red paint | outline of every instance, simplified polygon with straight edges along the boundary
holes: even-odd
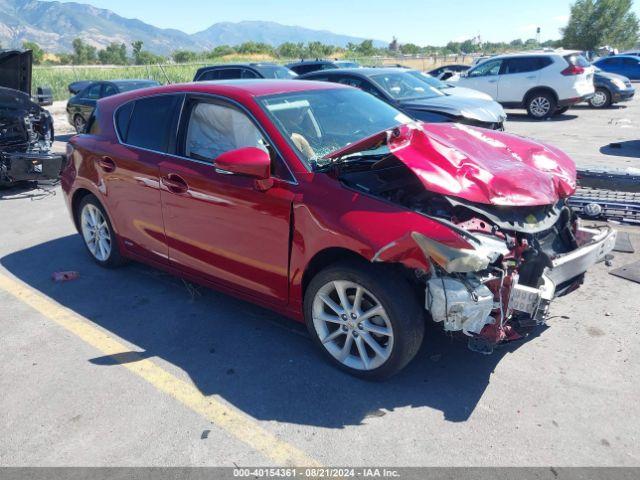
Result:
[[[410,240],[409,232],[418,232],[452,247],[469,248],[469,243],[446,225],[404,208],[348,189],[327,173],[311,173],[255,101],[255,96],[306,90],[346,88],[336,84],[288,81],[225,82],[176,85],[126,93],[99,101],[99,135],[77,135],[70,140],[70,160],[62,175],[62,184],[69,209],[79,189],[93,193],[103,203],[111,219],[122,254],[273,309],[300,320],[305,272],[316,256],[338,249],[366,259],[400,263],[412,269],[429,269],[429,264]],[[428,189],[480,202],[525,205],[549,203],[572,192],[575,185],[575,170],[569,158],[556,149],[507,134],[452,125],[422,125],[418,128],[404,127],[388,141],[393,152],[418,175]],[[204,163],[118,144],[111,116],[118,105],[133,98],[167,92],[218,95],[243,106],[259,122],[295,177],[295,182],[273,177],[265,179],[264,160],[257,152],[231,152],[222,161],[225,168],[245,175],[227,175]],[[535,165],[540,159],[553,160],[557,166],[547,172]],[[99,167],[106,156],[116,165],[112,172]],[[382,132],[374,141],[387,140],[389,134]]]
[[[263,150],[255,147],[246,147],[223,153],[216,158],[216,167],[229,172],[247,176],[261,180],[269,178],[271,160],[269,154]]]

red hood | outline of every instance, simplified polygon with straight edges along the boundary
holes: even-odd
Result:
[[[432,124],[419,123],[401,126],[391,131],[380,132],[331,154],[329,158],[336,158],[357,152],[372,149],[379,145],[386,143],[393,154],[415,173],[429,191],[462,198],[472,202],[499,205],[522,206],[547,205],[574,193],[576,186],[576,171],[574,162],[565,154],[556,148],[511,134],[457,124],[446,123]]]

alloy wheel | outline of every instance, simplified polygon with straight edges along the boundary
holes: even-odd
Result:
[[[83,118],[79,115],[77,115],[74,120],[74,126],[75,128],[77,133],[84,133],[86,127],[86,123]]]
[[[601,107],[605,105],[607,101],[607,97],[605,93],[601,90],[597,90],[591,100],[591,104],[592,106],[597,108]]]
[[[544,117],[548,114],[551,109],[551,104],[549,100],[545,97],[537,97],[532,100],[530,106],[531,111],[536,117],[540,118]]]
[[[81,214],[81,229],[84,240],[90,252],[98,261],[104,262],[110,257],[112,246],[112,238],[108,224],[101,210],[91,203],[87,203],[84,207]]]
[[[331,355],[345,366],[358,370],[373,370],[384,364],[391,355],[394,340],[392,324],[383,306],[373,294],[357,283],[349,281],[331,281],[318,290],[314,298],[312,309],[313,325],[322,345]]]

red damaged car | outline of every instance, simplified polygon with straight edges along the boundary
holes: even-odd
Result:
[[[587,268],[612,250],[616,237],[613,229],[583,229],[564,202],[577,185],[574,162],[554,147],[508,134],[463,125],[416,123],[377,98],[353,88],[319,82],[252,80],[176,85],[136,91],[101,100],[86,133],[71,138],[62,180],[69,210],[91,256],[103,267],[116,267],[128,259],[140,261],[259,304],[305,323],[316,343],[333,363],[353,374],[377,380],[398,372],[413,358],[422,343],[426,320],[441,323],[444,330],[467,336],[471,349],[489,354],[497,343],[522,337],[546,319],[551,300],[580,286]]]

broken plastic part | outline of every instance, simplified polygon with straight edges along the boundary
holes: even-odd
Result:
[[[494,305],[494,294],[476,279],[469,278],[464,282],[458,279],[443,277],[433,277],[427,283],[426,308],[431,314],[432,318],[435,322],[442,322],[446,331],[460,331],[469,336],[480,333],[485,325],[494,323],[494,318],[490,316]]]

